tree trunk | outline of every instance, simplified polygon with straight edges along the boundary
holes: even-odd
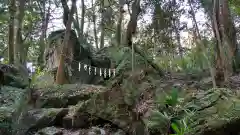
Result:
[[[94,32],[94,36],[96,48],[99,49],[98,42],[97,30],[96,25],[96,17],[94,4],[93,0],[92,0],[92,4],[93,12],[92,17],[93,21],[93,25],[94,29],[93,28]]]
[[[179,29],[180,25],[180,21],[178,17],[177,17],[175,21],[174,22],[174,27],[177,41],[178,49],[179,54],[182,59],[183,56],[183,52],[181,43],[180,30]]]
[[[119,10],[119,17],[117,23],[116,38],[117,44],[118,46],[121,45],[121,41],[122,37],[121,38],[122,30],[122,24],[124,9],[123,11],[123,7],[124,6],[120,5]],[[119,4],[120,2],[122,0],[119,0]]]
[[[81,39],[81,36],[80,38],[81,34],[80,24],[79,21],[78,12],[77,7],[75,13],[76,11],[76,20],[74,22],[74,28],[76,29],[77,33],[77,34],[79,38],[78,39],[80,43]]]
[[[213,23],[214,33],[217,40],[216,51],[217,52],[216,57],[216,78],[221,80],[223,77],[226,82],[230,76],[234,73],[233,66],[234,68],[234,63],[236,55],[237,48],[236,37],[236,31],[230,14],[228,2],[227,0],[214,0],[213,9]]]
[[[81,20],[81,25],[80,29],[81,27],[80,35],[82,38],[83,40],[83,36],[84,24],[85,10],[85,5],[84,0],[81,0],[82,5],[82,9]]]
[[[76,10],[76,19],[73,20],[74,26],[77,31],[78,36],[78,40],[80,44],[79,45],[81,46],[79,46],[81,50],[81,48],[84,38],[84,33],[83,35],[84,31],[83,32],[84,28],[84,25],[85,21],[84,23],[85,11],[85,7],[84,0],[81,0],[82,7],[81,20],[81,26],[80,26],[78,14],[77,7]],[[69,8],[68,11],[66,12],[69,12]]]
[[[104,46],[104,42],[105,32],[105,24],[104,17],[104,13],[102,13],[101,18],[101,30],[100,43],[100,48],[101,50]]]
[[[16,7],[16,1],[14,0],[10,0],[9,7],[9,11],[10,15],[9,24],[8,41],[8,54],[9,64],[14,64],[14,53],[15,55],[14,48],[14,22]]]
[[[40,54],[38,58],[39,65],[41,69],[43,69],[44,59],[44,51],[46,47],[45,45],[45,41],[44,41],[46,37],[46,33],[47,29],[50,16],[50,6],[48,7],[47,12],[48,13],[45,13],[46,7],[45,8],[46,4],[46,1],[44,1],[43,10],[44,12],[42,14],[43,18],[42,19],[42,24],[40,40]]]
[[[25,62],[23,54],[24,49],[22,35],[22,26],[24,14],[25,0],[18,0],[19,4],[18,11],[17,20],[18,24],[17,22],[18,25],[17,26],[16,41],[16,45],[15,43],[16,48],[16,52],[18,55],[18,60],[16,57],[15,62],[25,65]]]
[[[134,1],[132,5],[132,14],[130,16],[130,21],[128,23],[127,28],[126,39],[126,43],[130,48],[132,45],[132,38],[135,33],[136,33],[137,23],[137,19],[141,9],[140,8],[140,0],[134,0]]]
[[[76,7],[76,0],[72,0],[72,5],[70,13],[69,12],[66,25],[66,29],[63,42],[62,45],[62,49],[61,53],[62,52],[60,56],[59,65],[57,70],[56,79],[56,84],[62,85],[68,83],[68,82],[64,69],[65,68],[64,65],[65,56],[67,48],[67,44],[68,44],[70,38],[71,26],[73,19],[73,15],[75,11]]]
[[[135,45],[132,44],[132,38],[133,36],[136,32],[137,25],[137,21],[138,15],[139,15],[141,10],[140,7],[140,0],[135,0],[132,5],[132,14],[130,16],[130,21],[128,23],[127,27],[127,31],[126,35],[125,44],[129,47],[133,48],[136,53],[137,53],[145,59],[159,74],[159,75],[163,76],[164,74],[160,68],[150,59],[146,57],[144,53],[138,49]]]

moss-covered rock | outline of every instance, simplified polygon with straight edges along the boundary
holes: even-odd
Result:
[[[191,103],[194,103],[198,108],[195,114],[192,118],[195,122],[194,131],[196,131],[196,133],[194,134],[212,135],[214,134],[221,135],[239,134],[240,132],[236,127],[240,127],[240,98],[235,95],[231,90],[227,89],[212,89],[202,94],[200,94],[200,93],[196,95],[196,99],[192,100]]]
[[[16,127],[15,128],[16,132],[15,135],[27,135],[35,132],[43,128],[54,125],[57,121],[59,119],[60,119],[68,113],[68,109],[60,108],[50,108],[46,109],[42,108],[44,109],[36,109],[30,110],[20,116],[17,123],[15,123]]]
[[[0,64],[0,71],[3,72],[4,78],[4,82],[1,82],[1,84],[14,87],[21,88],[26,88],[29,84],[28,70],[23,66],[21,65],[14,65],[16,66],[10,65]]]
[[[63,135],[63,129],[58,128],[51,126],[53,127],[48,127],[44,128],[39,131],[37,131],[39,132],[34,135]]]
[[[70,106],[69,109],[69,111],[67,115],[63,117],[62,123],[62,127],[66,129],[71,129],[84,128],[88,128],[91,124],[91,123],[94,118],[94,117],[89,115],[89,114],[82,112],[76,112],[77,107],[75,106]],[[97,119],[96,117],[95,119]]]
[[[4,107],[0,107],[0,134],[3,135],[11,135],[11,125],[12,121],[11,119],[13,111],[11,108]]]
[[[150,119],[147,123],[152,131],[164,132],[168,132],[171,128],[167,125],[178,122],[182,121],[186,122],[184,126],[184,123],[180,123],[179,127],[186,130],[184,134],[201,135],[229,135],[236,134],[240,133],[240,129],[235,128],[240,126],[240,99],[232,90],[221,88],[217,89],[212,89],[205,91],[198,91],[198,93],[193,93],[189,94],[184,92],[182,94],[184,100],[178,101],[176,105],[168,107],[164,106],[169,102],[163,98],[163,102],[160,102],[154,107],[155,109],[148,118]],[[173,97],[169,98],[172,99]]]
[[[51,73],[45,72],[40,73],[42,74],[34,75],[34,76],[32,80],[32,81],[31,85],[35,88],[46,88],[51,86],[54,85],[54,79],[53,75],[49,74]]]
[[[36,92],[40,95],[36,102],[36,106],[42,108],[57,108],[66,107],[70,105],[75,105],[80,101],[84,101],[90,99],[93,94],[95,94],[103,92],[105,89],[105,87],[99,86],[90,85],[80,84],[66,84],[66,85],[59,86],[61,85],[53,85],[46,88],[37,89],[35,92]]]
[[[12,119],[14,112],[16,112],[21,104],[21,98],[24,97],[24,93],[27,91],[24,89],[16,88],[9,86],[3,86],[0,92],[0,134],[3,133],[1,134],[7,135],[11,134]]]

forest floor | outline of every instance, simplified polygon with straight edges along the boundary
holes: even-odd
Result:
[[[29,89],[21,89],[14,85],[2,87],[0,95],[0,135],[96,135],[158,135],[160,134],[167,135],[174,132],[178,135],[236,135],[240,133],[240,97],[239,86],[240,88],[240,75],[232,76],[228,84],[222,84],[223,88],[212,88],[212,84],[211,79],[207,73],[194,74],[180,73],[169,73],[164,76],[159,76],[157,72],[146,64],[144,60],[141,60],[136,56],[136,68],[132,72],[129,62],[121,61],[118,67],[120,73],[115,77],[111,78],[103,85],[77,84],[53,85],[52,77],[47,73],[41,75],[34,83],[33,92],[33,101],[29,102]],[[122,55],[127,56],[123,52]],[[21,77],[13,77],[18,79]]]
[[[16,123],[12,124],[15,135],[26,135],[30,134],[43,135],[56,135],[60,134],[67,135],[86,135],[90,134],[103,135],[115,135],[134,134],[138,135],[155,134],[167,134],[173,121],[177,119],[180,123],[177,128],[180,130],[184,130],[185,134],[218,135],[226,135],[239,134],[240,118],[240,97],[238,87],[238,76],[232,77],[231,87],[212,89],[210,78],[197,75],[193,75],[180,73],[176,73],[163,77],[159,77],[153,69],[150,68],[146,69],[139,69],[134,72],[126,72],[109,81],[106,86],[101,86],[82,84],[68,84],[61,86],[54,85],[41,88],[35,89],[35,93],[39,95],[34,106],[21,101],[21,113],[17,115],[19,117],[14,118]],[[12,116],[15,116],[16,102],[20,102],[18,98],[21,94],[26,93],[24,90],[7,86],[2,89],[1,100],[2,105],[0,109],[1,114],[0,121],[11,122]],[[8,132],[2,130],[1,132]]]

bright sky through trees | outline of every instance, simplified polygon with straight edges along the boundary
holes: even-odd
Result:
[[[60,4],[60,7],[56,8],[55,12],[53,13],[54,15],[53,17],[57,19],[50,19],[52,20],[48,26],[49,28],[47,33],[49,33],[52,31],[65,28],[64,27],[61,17],[62,19],[62,8]],[[199,27],[199,28],[201,31],[203,27],[201,26],[204,25],[206,22],[206,18],[202,10],[198,10],[200,11],[196,12],[196,17]],[[186,22],[189,29],[193,27],[191,18],[185,15],[182,15],[180,19],[181,22]],[[183,46],[187,46],[185,40],[188,40],[188,37],[192,37],[190,36],[188,31],[181,31],[181,41],[183,44]],[[89,22],[86,18],[85,21],[85,26],[91,26],[89,27],[85,27],[84,30],[86,33],[87,29],[89,29],[89,33],[93,34],[93,26],[91,21],[89,25]],[[150,14],[145,14],[142,19],[138,21],[139,23],[143,22],[143,21],[147,23],[151,23],[151,18]],[[77,5],[79,17],[81,16],[81,0],[77,1]],[[87,9],[91,7],[92,6],[91,1],[85,1],[85,5]],[[126,25],[129,18],[129,15],[126,15],[125,13],[124,20],[124,22]],[[185,9],[189,9],[189,7],[185,1],[184,6]],[[71,1],[68,2],[69,8],[71,4]],[[125,4],[124,9],[127,10],[127,6]],[[144,23],[143,25],[139,25],[137,26],[144,27]],[[52,6],[54,6],[53,4]],[[80,17],[79,19],[81,19]]]

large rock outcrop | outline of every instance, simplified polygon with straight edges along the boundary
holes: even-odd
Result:
[[[71,83],[95,84],[97,84],[102,77],[94,75],[95,74],[89,74],[89,72],[85,70],[83,70],[83,66],[84,64],[100,68],[110,68],[110,62],[109,58],[92,57],[94,56],[89,48],[84,48],[81,43],[79,43],[78,39],[74,30],[71,31],[70,39],[68,44],[68,48],[67,52],[68,52],[65,57],[66,67],[65,71],[68,73],[68,78]],[[45,55],[46,67],[47,71],[52,72],[54,77],[55,76],[57,68],[59,64],[59,57],[61,54],[61,46],[63,39],[65,30],[59,30],[51,33],[48,38],[49,42],[48,47],[45,51]],[[82,70],[78,71],[79,66],[79,62],[81,62],[82,68]]]
[[[26,135],[30,134],[43,135],[56,135],[61,134],[66,135],[70,134],[83,135],[94,134],[101,135],[114,134],[118,135],[131,134],[144,135],[151,131],[158,129],[168,128],[161,121],[162,117],[153,113],[157,111],[166,115],[171,113],[173,117],[176,117],[180,120],[191,117],[188,125],[190,130],[190,134],[209,135],[224,135],[239,134],[238,128],[232,128],[239,126],[240,114],[240,99],[235,92],[228,89],[212,89],[198,92],[194,94],[194,87],[189,85],[186,81],[175,82],[171,84],[183,89],[178,92],[183,96],[178,98],[179,102],[178,105],[166,108],[166,101],[163,95],[170,92],[170,85],[163,85],[167,80],[162,81],[153,76],[155,71],[149,70],[140,70],[132,74],[126,72],[116,78],[107,87],[93,85],[81,84],[69,84],[61,86],[49,86],[45,88],[36,89],[35,92],[40,95],[37,100],[35,108],[29,108],[21,113],[14,121],[18,122],[15,128],[20,130],[14,135]],[[10,119],[11,113],[5,113],[5,120]],[[149,121],[160,125],[149,127]],[[193,115],[186,114],[184,110],[191,110]],[[158,96],[162,94],[162,100],[160,103]],[[166,121],[171,123],[170,118]],[[161,81],[161,89],[159,85]],[[149,134],[154,134],[153,132]]]
[[[214,89],[198,91],[194,86],[199,81],[190,83],[186,80],[173,81],[169,78],[160,79],[155,75],[155,71],[148,69],[143,70],[136,70],[134,73],[130,72],[126,72],[118,76],[114,79],[105,87],[101,86],[82,84],[71,84],[60,86],[53,86],[45,88],[36,89],[36,92],[41,95],[37,100],[36,107],[27,112],[37,112],[42,114],[36,115],[31,115],[31,117],[42,116],[44,111],[38,111],[43,109],[47,112],[51,112],[51,110],[67,110],[61,115],[57,115],[60,113],[50,113],[53,121],[43,127],[35,125],[34,133],[47,135],[52,133],[57,134],[65,134],[69,133],[76,134],[99,134],[99,135],[120,133],[118,134],[135,134],[139,135],[152,134],[158,129],[163,129],[170,130],[158,119],[163,119],[154,113],[157,111],[166,114],[171,113],[172,117],[176,117],[180,120],[190,117],[192,121],[188,125],[191,130],[190,134],[209,135],[230,135],[240,133],[237,128],[232,129],[232,127],[239,126],[240,113],[239,106],[240,105],[239,98],[234,91],[227,89]],[[175,106],[168,108],[166,106],[165,94],[171,92],[172,85],[179,88],[179,94],[182,96],[177,99],[181,101]],[[185,110],[192,111],[193,115],[189,116],[185,113]],[[149,122],[160,124],[160,125],[149,127]],[[23,115],[21,121],[23,122],[30,118]],[[171,119],[166,119],[166,122],[171,124]],[[32,129],[30,125],[27,125],[28,129]],[[159,99],[160,95],[162,100],[160,103]],[[153,121],[157,119],[159,121]],[[160,134],[158,132],[154,134]]]

